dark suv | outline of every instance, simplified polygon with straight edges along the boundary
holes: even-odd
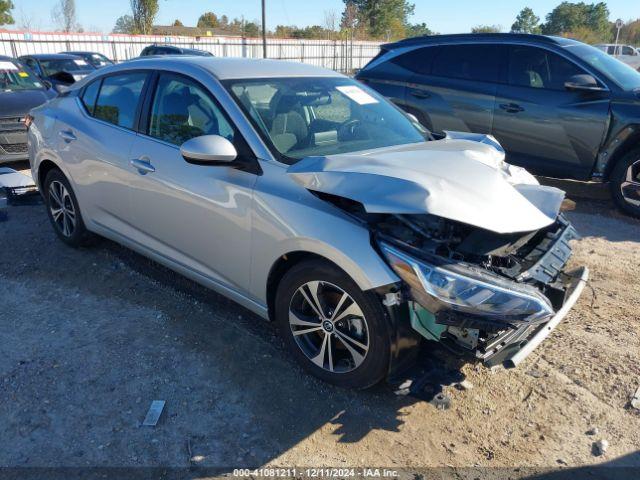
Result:
[[[168,45],[149,45],[142,50],[140,57],[156,55],[185,55],[208,56],[214,56],[209,52],[207,51],[189,48],[185,48]]]
[[[389,98],[406,111],[413,114],[427,127],[436,132],[448,130],[493,134],[506,150],[508,162],[525,167],[536,175],[583,180],[610,181],[613,197],[622,210],[640,217],[640,73],[594,47],[567,38],[514,34],[462,34],[413,38],[382,46],[381,52],[357,74],[358,79]]]

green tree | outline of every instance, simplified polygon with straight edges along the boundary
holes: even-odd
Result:
[[[593,32],[588,36],[604,41],[610,39],[611,34],[610,30],[609,15],[609,11],[606,3],[602,2],[594,4],[587,4],[583,2],[576,3],[572,3],[565,1],[560,4],[549,13],[546,17],[546,23],[542,25],[542,33],[552,35],[570,35],[574,32],[579,31],[584,33],[588,31]]]
[[[13,24],[14,20],[10,12],[14,7],[12,0],[0,0],[0,25]]]
[[[133,15],[133,20],[136,33],[149,34],[152,32],[153,23],[158,12],[158,0],[130,0],[131,7]]]
[[[627,22],[622,28],[620,34],[620,42],[622,43],[634,45],[640,45],[640,18],[635,20]]]
[[[511,28],[511,33],[524,33],[529,34],[540,33],[540,28],[539,24],[540,18],[534,14],[533,9],[526,7],[521,10]]]
[[[358,23],[364,23],[369,34],[374,37],[381,38],[393,36],[402,36],[408,24],[408,20],[414,13],[415,5],[410,3],[406,0],[343,0],[345,4],[345,12],[343,15],[343,25],[345,22],[345,16],[354,17]],[[353,10],[355,15],[352,13],[348,10]]]
[[[212,12],[206,12],[200,16],[197,23],[197,27],[205,29],[209,28],[210,29],[217,27],[219,23],[217,16]]]
[[[134,21],[132,16],[128,15],[123,15],[116,20],[115,25],[111,33],[132,34],[138,33],[136,30]]]
[[[471,33],[500,33],[501,31],[501,27],[497,25],[480,25],[476,26],[471,29]]]
[[[256,22],[246,22],[244,25],[244,30],[243,32],[244,36],[249,37],[259,37],[261,34],[261,25]]]
[[[182,22],[178,19],[177,19],[173,22],[172,26],[177,27],[182,27],[184,26]]]
[[[414,24],[406,26],[406,35],[409,37],[428,36],[434,34],[432,30],[427,27],[426,23],[422,23],[418,24]]]

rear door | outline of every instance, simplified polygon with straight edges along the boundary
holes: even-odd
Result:
[[[507,82],[498,87],[492,132],[507,152],[507,161],[528,168],[533,173],[542,175],[577,178],[586,178],[590,173],[608,125],[609,111],[609,92],[568,91],[564,85],[571,76],[588,73],[567,58],[549,50],[533,46],[513,45],[509,47]]]
[[[437,132],[448,130],[482,133],[490,133],[492,129],[495,95],[507,49],[499,45],[487,44],[460,44],[424,48],[420,58],[422,62],[421,67],[422,72],[412,77],[406,91],[405,102],[408,107],[420,111],[428,120],[427,127]]]
[[[77,194],[86,220],[95,223],[100,227],[124,236],[130,236],[132,231],[129,192],[133,177],[129,164],[129,154],[136,135],[135,131],[143,87],[148,76],[146,71],[130,71],[106,76],[87,85],[77,100],[79,104],[59,111],[56,124],[58,139],[58,151],[76,180]]]

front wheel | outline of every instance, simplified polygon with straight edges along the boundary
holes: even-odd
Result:
[[[374,293],[361,291],[353,280],[342,271],[328,262],[314,260],[300,263],[292,268],[283,278],[278,287],[275,308],[276,321],[281,334],[290,352],[305,369],[322,380],[343,387],[361,389],[373,386],[384,378],[388,371],[390,355],[390,344],[389,325],[380,301]]]
[[[640,149],[636,149],[628,153],[618,161],[613,170],[610,179],[611,190],[613,199],[619,208],[628,214],[640,219]]]

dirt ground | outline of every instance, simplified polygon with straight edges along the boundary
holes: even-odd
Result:
[[[596,194],[592,199],[573,197],[566,214],[583,236],[576,244],[572,264],[589,266],[592,279],[576,307],[539,349],[517,369],[492,372],[480,365],[462,364],[447,356],[439,362],[452,378],[469,380],[473,388],[464,391],[446,384],[441,387],[453,400],[448,411],[416,398],[396,395],[386,384],[366,392],[340,390],[314,380],[294,364],[269,324],[239,306],[105,239],[89,249],[73,250],[56,239],[42,205],[9,207],[9,219],[0,225],[0,467],[173,466],[201,465],[226,468],[271,465],[286,466],[385,467],[409,470],[424,467],[574,467],[597,463],[640,466],[640,412],[630,406],[630,398],[640,385],[640,223],[616,212],[606,199]],[[166,400],[165,410],[156,428],[140,426],[152,399]],[[603,438],[610,443],[605,455],[595,456],[593,444]]]

